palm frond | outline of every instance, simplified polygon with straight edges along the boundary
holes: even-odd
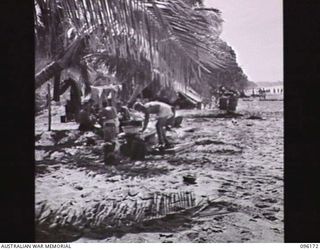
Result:
[[[151,0],[147,1],[143,0],[35,0],[35,24],[37,47],[48,46],[52,58],[60,67],[51,65],[54,69],[59,70],[76,60],[81,60],[79,55],[74,59],[80,51],[75,49],[70,49],[70,44],[82,39],[86,47],[81,49],[81,57],[86,59],[86,55],[94,55],[103,58],[105,64],[116,63],[115,70],[126,76],[128,81],[139,79],[138,84],[145,85],[156,79],[162,86],[169,86],[176,83],[187,85],[192,77],[200,86],[203,74],[211,74],[215,71],[224,70],[229,67],[236,65],[235,58],[223,45],[218,38],[221,32],[222,20],[219,11],[214,9],[194,8],[188,0]],[[36,74],[37,87],[50,78],[52,72],[47,68]],[[71,34],[76,34],[72,39]],[[130,71],[130,67],[136,69]]]

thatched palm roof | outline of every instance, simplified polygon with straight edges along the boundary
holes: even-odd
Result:
[[[130,0],[35,0],[35,11],[36,37],[38,42],[42,40],[54,43],[64,41],[60,54],[52,56],[58,63],[53,65],[57,69],[63,68],[79,59],[69,60],[82,52],[83,56],[91,53],[98,54],[106,57],[122,59],[139,64],[147,59],[150,65],[150,73],[152,78],[155,69],[166,75],[161,80],[163,84],[168,84],[174,80],[181,82],[187,82],[186,78],[191,71],[194,78],[199,78],[199,68],[206,71],[227,67],[228,62],[225,58],[217,56],[219,51],[211,43],[220,33],[221,18],[218,13],[211,15],[211,19],[197,10],[192,8],[181,0],[154,1]],[[50,74],[45,74],[53,68],[48,67],[37,75],[36,79],[39,84],[47,80]]]

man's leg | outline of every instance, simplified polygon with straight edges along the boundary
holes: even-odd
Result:
[[[166,129],[170,131],[173,126],[174,128],[175,120],[175,116],[174,116],[170,117],[170,118],[166,120]]]
[[[162,143],[163,141],[166,147],[170,147],[171,146],[166,136],[166,131],[164,127],[167,125],[168,121],[168,119],[166,118],[160,118],[158,121],[160,125],[159,125],[162,137]]]
[[[156,127],[157,133],[159,144],[162,145],[164,143],[163,138],[163,134],[162,125],[163,127],[162,123],[162,119],[161,118],[157,120]]]

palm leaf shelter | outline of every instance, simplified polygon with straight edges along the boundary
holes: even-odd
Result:
[[[54,100],[58,101],[61,93],[61,86],[64,86],[63,72],[72,70],[78,72],[80,81],[84,88],[85,95],[91,92],[93,85],[117,85],[121,87],[119,98],[130,106],[143,91],[154,97],[167,95],[167,99],[170,103],[175,100],[179,92],[185,94],[191,89],[195,90],[198,94],[204,97],[209,97],[210,93],[220,85],[230,85],[236,87],[238,82],[243,81],[246,77],[236,62],[236,56],[232,48],[219,38],[222,31],[222,19],[219,10],[206,8],[200,3],[184,0],[163,0],[159,1],[149,0],[34,0],[36,63],[35,85],[37,89],[49,80],[53,79],[54,91]],[[46,58],[46,64],[39,67],[42,58]]]

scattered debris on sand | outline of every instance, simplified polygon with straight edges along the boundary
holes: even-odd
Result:
[[[265,119],[261,120],[252,120],[251,127],[247,126],[248,106],[253,102],[239,102],[245,115],[237,117],[237,126],[228,119],[208,118],[200,123],[196,121],[203,118],[184,117],[182,127],[168,132],[168,136],[179,145],[186,145],[192,141],[191,146],[171,154],[147,155],[145,160],[135,161],[123,158],[119,164],[106,166],[103,159],[103,140],[94,133],[87,132],[83,133],[76,130],[41,132],[36,134],[36,210],[37,242],[168,242],[283,242],[283,152],[282,115],[273,101],[271,110],[267,102],[261,102],[261,113]]]

